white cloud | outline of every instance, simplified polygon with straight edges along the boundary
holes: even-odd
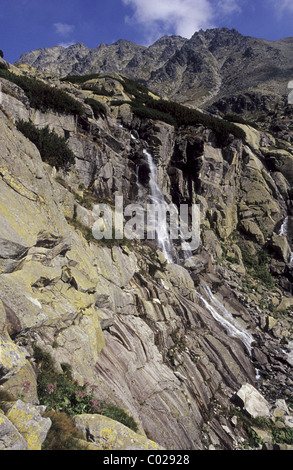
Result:
[[[230,15],[235,13],[239,13],[241,12],[241,8],[239,0],[219,0],[217,6],[220,12],[225,15]]]
[[[142,25],[148,36],[149,41],[157,38],[165,34],[174,34],[189,38],[200,29],[205,29],[216,26],[217,18],[233,14],[241,11],[240,5],[243,0],[122,0],[125,5],[133,8],[134,12],[132,16],[125,19],[130,23]]]
[[[74,41],[62,42],[57,45],[65,48],[67,48],[76,43],[76,41],[72,40]]]
[[[62,23],[58,22],[60,23],[56,23],[53,25],[55,29],[56,33],[57,33],[63,36],[67,36],[73,32],[75,28],[75,26],[70,24]]]
[[[285,11],[293,12],[293,0],[281,0],[275,5],[279,8],[284,12]]]
[[[279,19],[285,14],[288,14],[293,13],[293,0],[280,0],[277,2],[274,0],[267,0],[267,3],[272,6],[271,7],[275,9],[276,14]]]

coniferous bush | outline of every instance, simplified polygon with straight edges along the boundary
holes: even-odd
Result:
[[[104,86],[100,87],[99,87],[96,85],[93,84],[83,85],[82,88],[84,90],[90,91],[94,94],[100,96],[105,96],[112,97],[114,93],[115,92],[106,90]]]
[[[65,77],[62,78],[61,81],[68,82],[75,84],[82,84],[88,81],[94,79],[99,78],[102,76],[98,73],[92,73],[94,74],[78,75],[69,75]]]
[[[8,70],[0,69],[0,77],[4,78],[8,80],[22,88],[29,100],[32,107],[44,112],[45,112],[49,109],[58,113],[79,115],[83,114],[83,105],[64,91],[57,88],[52,87],[41,81],[33,78],[21,75],[16,75]]]
[[[93,111],[94,115],[96,119],[100,117],[100,116],[105,117],[107,114],[107,110],[105,106],[100,102],[93,98],[86,98],[85,101],[86,104],[90,105]]]
[[[18,130],[22,132],[25,136],[35,144],[41,155],[43,161],[57,168],[66,168],[73,163],[75,158],[73,152],[68,147],[64,138],[58,136],[54,131],[50,131],[48,127],[40,129],[36,128],[32,123],[18,120],[17,125]]]

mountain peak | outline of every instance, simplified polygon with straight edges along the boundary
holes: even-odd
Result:
[[[278,96],[286,94],[286,82],[292,79],[292,69],[287,65],[293,62],[292,40],[270,41],[244,36],[235,29],[224,27],[197,31],[189,40],[177,35],[163,36],[148,47],[142,46],[121,38],[111,45],[101,44],[94,49],[89,48],[80,42],[66,48],[57,47],[37,50],[21,56],[16,65],[26,63],[41,71],[62,75],[98,73],[119,73],[134,79],[143,80],[148,87],[161,96],[165,96],[182,103],[197,107],[207,106],[220,99],[246,93],[251,88],[263,95],[266,82],[270,82],[269,88]]]

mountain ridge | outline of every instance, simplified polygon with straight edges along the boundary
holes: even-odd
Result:
[[[292,61],[293,57],[291,46],[293,38],[287,38],[275,41],[244,36],[234,29],[222,28],[215,28],[197,31],[189,40],[180,36],[163,36],[148,47],[137,45],[130,41],[121,39],[110,45],[101,44],[92,50],[80,42],[67,48],[59,46],[33,51],[21,56],[16,65],[27,63],[38,70],[63,76],[74,74],[81,75],[91,73],[120,73],[132,78],[140,80],[152,90],[164,97],[195,107],[207,107],[213,105],[218,101],[241,93],[256,92],[261,95],[271,95],[284,99],[286,95],[288,81],[292,79],[293,73]]]

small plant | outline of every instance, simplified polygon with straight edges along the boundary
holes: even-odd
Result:
[[[93,237],[92,230],[87,226],[83,224],[76,219],[76,205],[75,207],[75,211],[72,218],[68,217],[66,217],[67,222],[82,233],[85,239],[89,242],[97,242],[97,240]]]
[[[224,119],[231,122],[245,124],[243,125],[247,125],[256,129],[259,129],[258,125],[254,122],[253,121],[249,121],[245,119],[241,116],[237,114],[230,113],[225,115],[224,114]]]
[[[75,158],[73,152],[68,147],[64,138],[58,136],[54,131],[50,131],[48,127],[41,129],[36,128],[32,123],[21,120],[17,122],[17,129],[36,145],[41,155],[42,160],[52,166],[55,166],[57,169],[62,168],[66,169],[69,165],[74,163]]]
[[[82,86],[83,91],[84,90],[90,91],[94,94],[100,96],[104,96],[111,97],[115,94],[113,93],[115,92],[106,90],[104,86],[100,87],[99,87],[96,85],[92,84]]]
[[[0,50],[0,57],[3,58],[4,57],[4,53],[3,50]]]
[[[241,250],[243,262],[249,273],[253,278],[258,280],[262,282],[266,287],[270,289],[274,287],[275,283],[273,278],[270,273],[268,267],[270,260],[268,253],[263,249],[259,250],[256,256],[251,256],[247,250],[244,246],[240,244],[239,246]]]
[[[79,75],[69,75],[61,79],[61,81],[69,82],[75,84],[82,84],[88,81],[94,79],[99,78],[102,76],[98,73],[93,73],[95,74]]]
[[[275,443],[293,445],[293,428],[287,427],[281,428],[274,427],[272,430],[273,439]]]

